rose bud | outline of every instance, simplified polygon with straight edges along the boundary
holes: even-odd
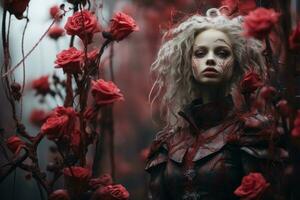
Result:
[[[56,26],[51,27],[48,32],[48,36],[52,39],[56,40],[60,37],[63,36],[65,31],[64,30],[64,29],[56,25]]]
[[[15,154],[15,155],[19,153],[22,147],[26,145],[25,144],[18,136],[12,136],[8,138],[6,142],[7,146],[10,150],[11,152]]]
[[[50,200],[70,200],[70,199],[69,195],[67,191],[62,189],[58,189],[60,190],[56,190],[50,194],[49,199]]]
[[[276,105],[276,106],[278,109],[280,114],[285,117],[289,117],[291,113],[290,107],[288,106],[288,102],[285,100],[280,100]]]
[[[291,50],[295,52],[299,52],[300,50],[300,21],[297,26],[293,31],[289,37],[289,46]]]

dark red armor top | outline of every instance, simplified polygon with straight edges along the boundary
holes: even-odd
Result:
[[[258,113],[252,112],[242,113],[237,111],[230,96],[215,102],[204,104],[198,99],[194,101],[183,110],[179,114],[189,123],[188,127],[165,131],[160,133],[156,140],[153,141],[146,169],[151,174],[150,187],[150,199],[157,200],[232,200],[239,199],[233,192],[241,183],[242,177],[251,172],[260,172],[270,184],[262,199],[273,200],[285,199],[283,194],[284,186],[282,185],[283,179],[282,175],[285,167],[288,155],[282,144],[280,144],[282,133],[272,120],[272,116],[264,116]]]

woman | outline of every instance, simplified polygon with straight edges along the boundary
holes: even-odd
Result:
[[[157,76],[151,95],[153,95],[152,104],[155,100],[160,99],[162,117],[165,123],[164,129],[157,134],[156,138],[152,144],[146,169],[151,174],[150,187],[150,199],[159,200],[221,200],[248,199],[284,199],[281,175],[283,171],[287,157],[287,153],[279,144],[281,134],[272,117],[255,111],[249,111],[247,106],[241,102],[241,91],[238,83],[247,70],[251,70],[260,73],[261,77],[265,76],[264,60],[261,54],[261,43],[253,39],[245,38],[242,34],[242,17],[231,19],[221,15],[218,9],[210,9],[205,16],[194,15],[168,32],[165,36],[165,41],[159,51],[157,59],[152,66],[152,70]],[[259,188],[248,188],[247,192],[236,191],[244,176],[251,172],[260,173],[265,180],[264,185]]]

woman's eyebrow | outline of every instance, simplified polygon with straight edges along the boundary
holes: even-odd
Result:
[[[202,45],[196,45],[195,44],[194,49],[202,48],[206,48],[206,46]]]
[[[229,44],[223,39],[220,38],[216,40],[213,42],[218,42],[219,41],[224,43],[231,48],[232,46]]]

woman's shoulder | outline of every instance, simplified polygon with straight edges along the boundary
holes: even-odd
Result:
[[[155,138],[151,143],[147,161],[146,170],[148,170],[153,167],[164,163],[167,162],[167,161],[171,154],[175,153],[175,154],[179,152],[171,152],[175,149],[179,150],[181,149],[185,149],[192,138],[190,134],[188,134],[188,130],[189,131],[187,127],[186,128],[178,127],[179,128],[175,128],[165,129],[157,133]]]

